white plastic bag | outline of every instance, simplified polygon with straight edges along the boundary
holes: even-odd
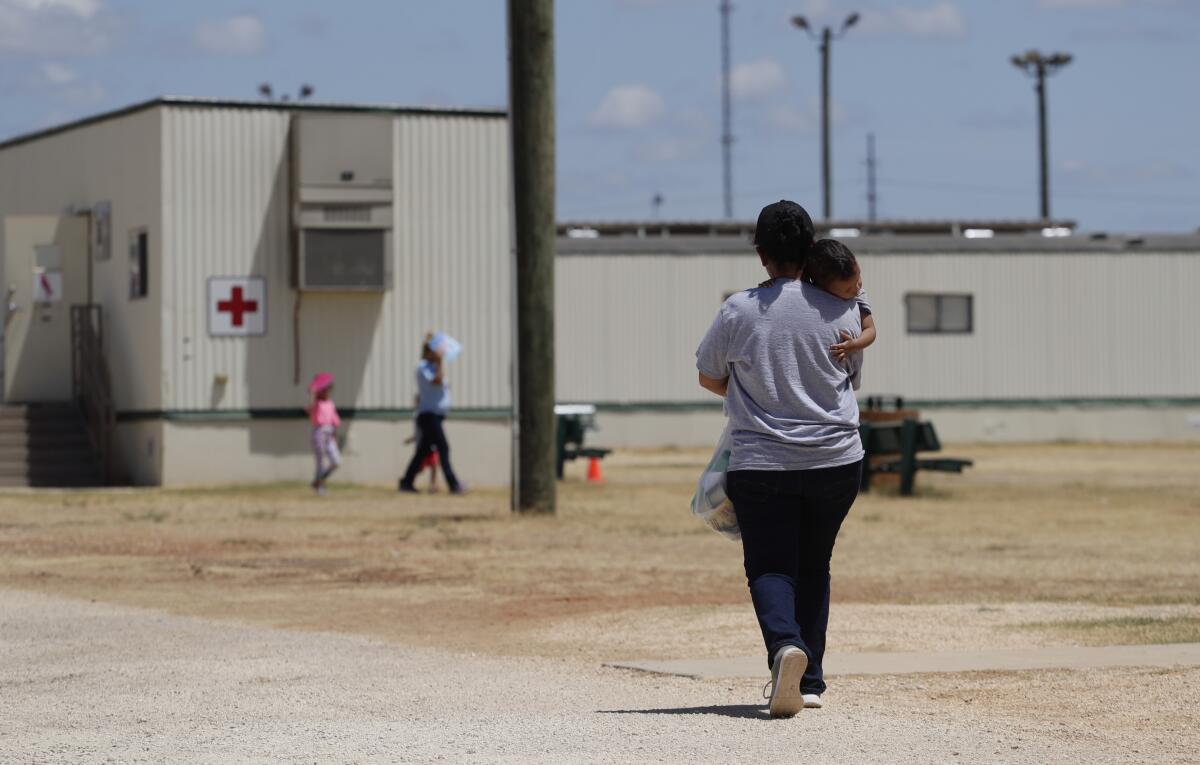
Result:
[[[725,491],[725,484],[732,446],[732,440],[728,423],[718,441],[713,457],[699,478],[697,489],[691,503],[692,513],[718,533],[732,540],[739,540],[741,536],[733,506]]]
[[[462,347],[459,341],[442,332],[435,332],[428,342],[428,346],[436,352],[440,352],[444,361],[448,363],[456,360],[461,353]]]

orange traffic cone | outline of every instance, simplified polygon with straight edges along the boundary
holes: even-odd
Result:
[[[594,482],[598,483],[603,481],[602,471],[601,470],[600,459],[596,457],[590,457],[587,473],[587,480],[590,482]]]

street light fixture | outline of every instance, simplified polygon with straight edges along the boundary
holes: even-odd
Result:
[[[1031,49],[1023,54],[1011,56],[1010,60],[1013,65],[1036,79],[1035,89],[1038,100],[1041,216],[1045,220],[1050,219],[1047,121],[1046,112],[1045,78],[1073,61],[1072,54],[1058,52],[1049,55],[1045,55],[1036,50]]]
[[[258,87],[258,92],[261,97],[268,101],[276,101],[273,86],[267,82],[263,82]],[[305,101],[313,95],[316,89],[311,85],[306,83],[302,84],[296,96],[296,101]],[[291,102],[292,96],[287,93],[280,93],[278,101],[282,103]]]
[[[827,221],[832,215],[830,113],[829,104],[830,78],[830,50],[832,40],[839,39],[860,20],[860,14],[855,12],[848,15],[844,20],[839,30],[835,33],[830,26],[824,26],[818,38],[805,16],[799,15],[793,16],[791,21],[794,26],[808,33],[811,38],[820,40],[821,70],[822,160],[823,214]]]

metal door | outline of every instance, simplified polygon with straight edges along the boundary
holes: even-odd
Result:
[[[72,397],[70,331],[70,305],[87,302],[88,220],[83,216],[14,216],[3,219],[4,269],[7,297],[4,316],[3,391],[5,402],[16,403],[66,401]]]

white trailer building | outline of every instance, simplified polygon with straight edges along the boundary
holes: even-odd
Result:
[[[0,277],[8,288],[2,369],[5,404],[83,401],[97,423],[112,413],[115,477],[142,484],[178,485],[303,479],[310,472],[304,387],[315,372],[332,371],[348,437],[342,481],[393,482],[409,457],[415,366],[425,331],[442,329],[462,341],[465,351],[449,371],[455,408],[447,426],[457,469],[468,482],[504,484],[511,474],[512,305],[508,123],[502,111],[229,102],[166,98],[0,143]],[[860,258],[881,336],[867,354],[862,395],[899,395],[935,420],[944,441],[1200,439],[1200,345],[1190,336],[1190,299],[1200,281],[1200,236],[1093,237],[1027,224],[974,224],[992,238],[968,238],[963,224],[906,224],[847,240]],[[696,385],[693,352],[723,297],[762,279],[750,242],[750,223],[563,225],[557,265],[556,372],[559,401],[596,404],[603,446],[711,445],[721,427],[720,403]],[[0,409],[0,484],[13,448],[9,409]]]
[[[844,239],[858,257],[879,329],[879,341],[866,352],[860,403],[869,396],[900,396],[934,420],[944,441],[1131,440],[1200,439],[1200,344],[1192,332],[1191,295],[1200,283],[1200,235],[1158,236],[1069,235],[1065,229],[1040,230],[1041,225],[977,228],[981,238],[963,237],[964,225],[946,223],[944,233],[867,235]],[[721,427],[720,403],[697,385],[693,353],[725,295],[760,282],[764,274],[750,243],[752,226],[711,224],[712,234],[696,235],[706,224],[579,224],[563,224],[574,236],[561,239],[557,269],[558,333],[558,386],[560,397],[597,403],[605,444],[711,444]]]
[[[469,481],[500,484],[509,477],[510,335],[511,265],[507,119],[500,111],[223,102],[166,98],[0,143],[0,218],[3,222],[2,283],[9,285],[4,372],[5,403],[66,401],[73,396],[69,305],[99,305],[115,421],[115,462],[119,475],[142,485],[302,479],[309,471],[305,385],[317,371],[336,375],[334,398],[346,418],[348,441],[341,479],[393,482],[409,457],[415,366],[425,331],[442,329],[460,340],[466,351],[449,372],[455,409],[447,428],[461,474]]]

